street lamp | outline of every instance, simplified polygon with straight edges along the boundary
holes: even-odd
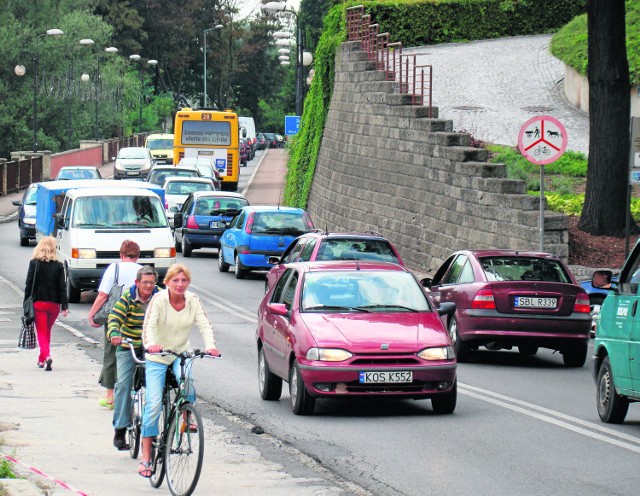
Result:
[[[142,132],[142,115],[143,93],[144,82],[143,79],[144,73],[143,68],[140,68],[140,94],[139,117],[139,129],[138,133],[141,134]],[[137,62],[141,60],[141,56],[138,54],[133,54],[129,56],[130,60]],[[158,64],[158,61],[154,59],[147,60],[147,65],[154,67]]]
[[[70,150],[72,146],[73,125],[72,108],[72,85],[74,77],[74,58],[75,52],[74,50],[80,46],[94,46],[95,44],[94,40],[87,38],[81,39],[71,49],[70,68],[67,83],[67,94],[68,98],[67,107],[67,144],[66,149]],[[89,80],[80,78],[84,81],[88,81]],[[87,78],[89,77],[87,73]]]
[[[204,94],[204,108],[207,108],[207,33],[210,31],[217,30],[225,27],[221,24],[216,24],[213,28],[209,28],[204,30],[204,35],[203,58],[203,62],[204,60],[203,69]]]
[[[100,57],[101,53],[96,47],[96,60],[97,64],[96,69],[96,76],[94,85],[95,93],[95,127],[94,138],[97,142],[99,139],[99,85],[101,85],[100,66]],[[104,49],[104,52],[111,54],[114,54],[118,52],[118,48],[112,46]]]
[[[33,152],[37,152],[38,147],[37,142],[37,98],[38,76],[38,64],[39,60],[38,45],[38,39],[46,36],[59,37],[64,35],[62,30],[55,28],[53,28],[46,31],[45,33],[37,35],[34,45],[35,51],[32,57],[33,62],[34,74],[33,99]],[[25,65],[19,64],[14,67],[14,73],[20,77],[25,76],[26,70]]]

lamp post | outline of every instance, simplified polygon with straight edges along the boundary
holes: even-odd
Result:
[[[38,65],[39,61],[38,44],[38,39],[46,36],[59,37],[64,34],[62,30],[55,28],[53,28],[46,31],[45,33],[37,35],[34,45],[34,54],[32,58],[33,62],[34,75],[33,96],[33,152],[37,152],[38,148],[37,137],[37,98],[38,76]],[[26,72],[26,68],[21,64],[17,64],[14,69],[15,74],[20,77],[24,76]]]
[[[143,82],[144,72],[141,66],[140,71],[140,93],[139,116],[139,129],[138,134],[142,134],[142,112],[143,96],[144,80]],[[138,54],[133,54],[129,56],[130,60],[137,61],[135,62],[139,61],[143,58]],[[156,66],[158,63],[158,61],[154,59],[151,59],[146,61],[149,66]]]
[[[100,57],[101,53],[96,47],[96,76],[94,84],[95,96],[95,127],[94,138],[96,141],[99,140],[99,86],[101,85],[100,68]],[[104,49],[104,52],[114,54],[118,52],[118,48],[112,46]]]
[[[224,27],[222,24],[218,24],[212,28],[208,28],[204,30],[204,35],[203,58],[203,71],[204,93],[204,103],[203,107],[207,109],[207,97],[208,99],[207,92],[207,33],[210,31],[221,29]]]
[[[69,74],[67,82],[68,97],[67,108],[67,144],[66,146],[67,150],[71,149],[72,145],[73,126],[72,107],[72,86],[74,78],[74,61],[75,49],[82,46],[94,46],[95,44],[94,40],[87,38],[78,41],[78,43],[72,46],[71,51]]]

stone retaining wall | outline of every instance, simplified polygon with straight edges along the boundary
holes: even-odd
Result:
[[[437,109],[428,117],[428,108],[409,106],[408,96],[396,93],[396,82],[386,81],[385,73],[374,69],[357,41],[342,44],[336,58],[335,85],[307,209],[318,227],[334,231],[376,231],[393,240],[410,269],[429,274],[455,250],[466,248],[504,248],[518,250],[539,250],[539,197],[527,195],[524,181],[506,179],[506,165],[487,163],[487,150],[471,147],[471,135],[453,132],[451,120],[437,119]],[[568,259],[568,219],[563,215],[545,211],[545,250]]]

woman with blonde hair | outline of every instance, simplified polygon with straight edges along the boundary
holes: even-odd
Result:
[[[33,255],[30,261],[26,281],[24,295],[25,300],[31,296],[33,297],[35,316],[35,324],[40,351],[37,364],[39,368],[43,368],[47,371],[52,371],[52,360],[50,353],[51,330],[62,308],[62,313],[65,318],[68,314],[68,304],[65,281],[64,266],[57,260],[56,251],[56,239],[51,236],[46,236],[40,240],[34,250]]]

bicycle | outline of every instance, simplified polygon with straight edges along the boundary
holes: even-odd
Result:
[[[194,405],[186,400],[188,384],[186,378],[186,370],[194,358],[217,358],[198,350],[177,353],[170,350],[164,350],[156,354],[160,356],[174,355],[180,362],[180,378],[176,378],[168,367],[162,399],[162,407],[160,419],[161,432],[152,443],[151,456],[151,471],[150,484],[155,488],[160,487],[166,474],[169,488],[173,496],[187,496],[192,494],[196,487],[201,473],[204,453],[204,442],[203,425],[201,415]]]
[[[122,341],[129,343],[129,347],[133,359],[136,364],[131,389],[131,407],[130,414],[131,424],[127,429],[128,443],[131,458],[136,459],[138,458],[141,442],[142,413],[144,408],[145,384],[145,361],[138,358],[135,349],[132,345],[133,341],[127,338]]]

